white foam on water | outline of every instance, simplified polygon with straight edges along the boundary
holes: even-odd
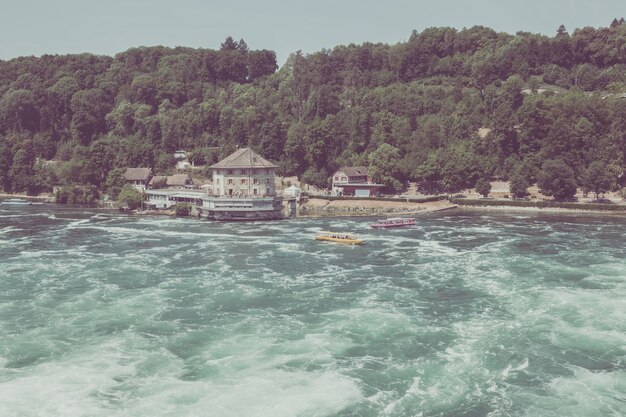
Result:
[[[421,254],[430,256],[437,255],[455,256],[463,254],[463,251],[461,251],[449,246],[447,246],[438,241],[434,240],[427,239],[420,242],[420,244],[417,248],[418,254],[423,255]]]
[[[394,247],[398,245],[405,244],[415,244],[420,242],[420,237],[415,237],[400,235],[394,235],[390,234],[388,235],[372,235],[368,236],[368,241],[374,241],[383,243],[385,246]],[[365,236],[367,235],[361,235],[361,236]]]
[[[357,346],[357,345],[346,336],[339,334],[333,334],[329,331],[325,331],[324,333],[310,333],[305,335],[303,342],[307,348],[313,347],[333,356],[325,356],[323,359],[330,361],[335,355],[339,355],[351,348]]]
[[[622,262],[615,262],[611,259],[608,259],[604,262],[589,266],[589,271],[590,275],[584,279],[584,281],[596,284],[603,287],[607,288],[622,289],[626,287],[626,264]]]
[[[77,222],[73,227],[103,231],[109,234],[116,235],[122,238],[132,237],[135,238],[153,237],[160,238],[165,237],[203,239],[239,240],[258,241],[262,243],[263,239],[256,236],[245,236],[233,234],[217,233],[207,233],[184,231],[176,231],[164,229],[158,229],[157,225],[151,224],[151,229],[146,229],[118,226],[113,226],[85,225]]]
[[[20,229],[14,226],[6,226],[1,228],[0,231],[0,235],[6,234],[10,232],[19,231],[24,229]]]
[[[451,393],[448,392],[443,396],[439,386],[425,386],[420,377],[414,377],[412,383],[402,396],[387,403],[380,414],[382,416],[422,416],[425,410],[430,415],[438,409],[443,410],[451,408],[461,400],[458,398],[445,397]]]
[[[85,255],[86,246],[82,245],[83,246],[76,246],[71,249],[61,250],[57,249],[47,250],[38,250],[34,251],[26,250],[22,250],[20,253],[19,258],[24,258],[28,259],[32,258],[51,257],[58,257],[59,255],[65,257],[65,259],[71,259],[75,260],[75,257],[79,257]]]
[[[551,289],[543,292],[540,299],[546,310],[546,316],[552,319],[550,338],[553,344],[561,348],[579,349],[600,354],[609,351],[619,352],[626,350],[626,298],[616,297],[610,292],[602,290],[580,289],[569,289],[555,290]]]
[[[245,334],[240,330],[230,336],[220,338],[209,343],[194,360],[214,369],[208,376],[194,381],[156,381],[143,385],[146,389],[139,393],[141,401],[127,411],[132,415],[163,415],[161,410],[176,411],[177,415],[245,416],[288,416],[305,415],[318,416],[333,415],[348,407],[364,400],[356,381],[340,373],[335,367],[333,355],[327,350],[335,347],[337,340],[328,334],[311,334],[295,339],[278,339],[275,335],[279,333],[274,322],[265,336],[260,333]],[[297,323],[289,323],[288,327],[297,326]],[[316,370],[307,369],[312,365],[316,366]]]
[[[502,232],[499,229],[499,228],[487,226],[473,226],[469,227],[463,227],[456,229],[463,234],[471,234],[472,236],[484,234],[492,235],[493,234],[498,234]]]
[[[188,382],[162,378],[145,381],[135,400],[121,412],[113,412],[112,416],[162,416],[160,415],[227,417],[239,417],[243,416],[258,417],[332,416],[363,399],[362,395],[353,380],[332,372],[317,373],[293,372],[274,370],[255,375],[244,376],[227,382],[210,381]]]
[[[509,377],[510,374],[515,372],[524,370],[528,368],[529,364],[529,359],[525,358],[522,362],[516,365],[512,364],[507,365],[507,366],[501,373],[501,375],[505,378]]]
[[[524,415],[529,417],[557,415],[561,416],[584,417],[611,416],[620,417],[625,415],[626,389],[626,375],[623,371],[611,372],[592,372],[582,368],[572,368],[573,376],[556,378],[549,385],[549,396],[528,396],[522,399],[529,405]]]
[[[99,213],[97,214],[93,215],[89,218],[94,219],[105,219],[109,220],[115,218],[113,217],[112,216]]]
[[[28,214],[2,214],[4,215],[0,215],[0,218],[6,218],[8,219],[13,218],[28,217],[32,217],[32,215]],[[9,213],[9,211],[6,211],[6,213]]]
[[[367,229],[367,221],[335,220],[318,229],[347,228],[364,232],[368,244],[353,248],[310,241],[320,220],[261,224],[212,224],[185,219],[112,217],[112,221],[100,221],[89,212],[90,220],[69,219],[73,230],[94,228],[93,241],[70,252],[42,252],[20,243],[27,250],[40,255],[6,261],[11,281],[0,280],[4,284],[17,283],[20,294],[32,289],[32,300],[1,305],[4,313],[26,308],[34,319],[16,340],[25,344],[52,341],[40,359],[18,368],[0,369],[2,396],[6,386],[12,402],[0,404],[0,416],[65,415],[69,416],[296,416],[376,415],[399,416],[469,414],[474,404],[489,404],[492,416],[559,414],[561,404],[572,415],[592,415],[591,398],[601,404],[600,415],[617,415],[624,394],[623,373],[626,312],[622,301],[624,263],[611,251],[588,268],[567,264],[565,243],[558,257],[515,252],[515,242],[547,227],[543,223],[531,224],[521,238],[512,237],[511,227],[488,224],[490,216],[453,231],[459,222],[453,218],[416,232],[381,233]],[[555,352],[574,352],[598,359],[614,371],[592,372],[575,367],[576,355],[567,366],[572,375],[552,374],[541,366],[541,359],[551,360]],[[469,250],[457,250],[465,234],[491,237],[502,228],[504,237]],[[572,236],[571,225],[557,239],[570,239],[575,250],[590,247],[602,254],[602,242]],[[550,280],[550,273],[561,266],[576,279]],[[606,279],[611,291],[576,287]],[[0,319],[0,334],[16,330],[14,322]],[[444,309],[451,301],[453,314],[436,316],[432,309]],[[435,296],[440,289],[444,295],[440,301],[420,297],[423,291]],[[539,388],[523,385],[536,377],[547,384]],[[532,397],[534,390],[546,388],[551,398]],[[16,360],[2,352],[0,367]],[[456,285],[464,299],[445,299],[447,292],[454,298]],[[63,237],[57,226],[45,239]],[[401,287],[414,276],[420,285]],[[516,273],[528,262],[528,276]],[[276,265],[277,257],[294,266]]]
[[[68,228],[74,228],[81,227],[82,225],[90,223],[91,220],[89,219],[82,219],[78,220],[70,221],[70,223],[65,226]]]
[[[419,327],[406,314],[390,309],[385,310],[375,303],[371,303],[371,306],[366,306],[347,309],[341,309],[328,313],[321,314],[326,321],[324,328],[334,334],[350,338],[353,342],[361,344],[368,344],[377,341],[389,341],[400,335],[418,334]]]
[[[44,363],[26,370],[2,382],[3,399],[0,403],[0,416],[105,416],[112,414],[105,404],[101,404],[95,393],[101,390],[112,390],[118,383],[113,379],[132,374],[132,366],[120,364],[122,357],[119,351],[103,345],[100,349],[85,351],[77,356],[72,356],[59,361]]]
[[[272,251],[278,251],[286,253],[290,255],[299,256],[311,256],[311,251],[304,248],[301,242],[297,242],[293,243],[289,242],[283,242],[277,241],[279,242],[272,242],[272,248],[268,252],[268,254],[272,254]]]
[[[512,400],[509,379],[519,372],[526,372],[530,365],[529,357],[513,359],[499,365],[495,362],[491,352],[505,348],[494,345],[502,335],[515,330],[515,326],[510,321],[496,318],[487,313],[462,319],[451,326],[455,336],[451,344],[431,355],[418,359],[414,364],[414,377],[413,382],[404,393],[388,404],[383,415],[396,416],[410,415],[418,410],[426,415],[453,415],[454,411],[461,409],[468,404],[479,402],[489,404],[493,416],[509,415]]]

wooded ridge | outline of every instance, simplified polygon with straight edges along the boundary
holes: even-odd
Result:
[[[399,191],[407,180],[416,181],[423,193],[455,192],[473,187],[480,178],[517,179],[522,185],[539,181],[544,168],[570,178],[578,185],[593,191],[593,179],[602,174],[614,189],[626,162],[626,26],[623,19],[613,21],[609,27],[575,29],[571,35],[562,25],[553,37],[522,32],[512,35],[477,26],[468,29],[434,28],[412,33],[408,41],[392,45],[368,43],[344,45],[306,55],[294,52],[279,70],[274,51],[249,49],[245,41],[227,38],[218,50],[160,46],[132,48],[113,57],[85,54],[18,58],[0,62],[0,186],[6,191],[35,193],[49,191],[56,185],[84,185],[115,195],[119,190],[122,168],[149,166],[162,173],[174,170],[174,150],[185,149],[195,165],[212,164],[238,147],[249,146],[278,165],[283,175],[297,175],[305,182],[325,187],[336,168],[347,165],[368,165],[373,179]],[[556,190],[553,196],[567,198]]]

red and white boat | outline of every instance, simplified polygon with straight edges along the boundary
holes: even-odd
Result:
[[[390,218],[378,220],[378,222],[370,225],[370,227],[375,228],[389,228],[398,227],[411,226],[416,225],[415,218]]]

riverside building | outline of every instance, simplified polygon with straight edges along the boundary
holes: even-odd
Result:
[[[215,220],[262,220],[282,218],[282,197],[276,196],[275,185],[275,172],[278,167],[248,148],[241,148],[221,161],[211,166],[213,180],[212,191],[202,197],[201,205],[197,205],[198,212],[203,217]]]
[[[364,166],[357,166],[355,167],[342,167],[332,175],[332,194],[338,196],[374,197],[380,195],[380,191],[385,185],[371,182],[368,171],[368,167]]]

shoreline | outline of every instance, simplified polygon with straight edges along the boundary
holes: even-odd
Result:
[[[337,205],[326,204],[309,206],[308,203],[299,208],[294,216],[284,215],[283,220],[302,218],[359,217],[392,217],[411,216],[457,210],[478,212],[511,213],[544,214],[579,215],[597,215],[626,218],[626,205],[620,210],[610,210],[563,207],[546,207],[507,205],[485,205],[455,204],[446,200],[437,202],[417,203],[388,202],[392,205],[381,205],[381,202],[371,201],[343,201]],[[90,208],[97,211],[118,212],[128,215],[151,216],[166,216],[177,217],[172,210],[147,210],[123,211],[118,208],[107,206],[95,206]],[[0,193],[0,199],[7,198],[21,198],[40,201],[47,201],[50,196],[27,196],[20,194]],[[50,201],[50,203],[59,206],[69,206]],[[184,217],[196,217],[192,215]]]
[[[384,211],[373,209],[362,209],[356,212],[353,210],[314,210],[310,209],[303,213],[299,213],[293,218],[316,218],[339,217],[389,217],[426,214],[456,209],[458,205],[450,204],[445,206],[435,207],[426,207],[416,210]]]
[[[24,194],[4,193],[0,193],[0,198],[4,199],[5,198],[21,198],[25,199],[46,200],[50,199],[52,197],[48,194],[49,195],[43,195],[31,196]]]
[[[479,211],[512,212],[540,213],[561,214],[594,214],[616,216],[622,216],[626,217],[626,207],[622,210],[578,209],[570,208],[548,207],[535,207],[505,206],[483,206],[459,205],[458,208],[462,210],[471,211]]]
[[[480,205],[462,204],[456,201],[446,200],[422,203],[411,203],[391,201],[384,202],[374,201],[335,200],[331,202],[319,199],[313,199],[312,204],[307,203],[301,207],[305,210],[298,210],[296,217],[377,217],[384,216],[388,217],[408,215],[417,215],[453,209],[458,209],[468,211],[478,211],[508,213],[535,213],[573,215],[579,214],[592,215],[609,215],[613,217],[626,217],[626,205],[617,206],[612,204],[611,209],[593,208],[586,208],[581,204],[581,208],[573,207],[540,207],[530,205],[526,206],[517,204],[506,205],[501,203],[492,205],[484,204]]]

